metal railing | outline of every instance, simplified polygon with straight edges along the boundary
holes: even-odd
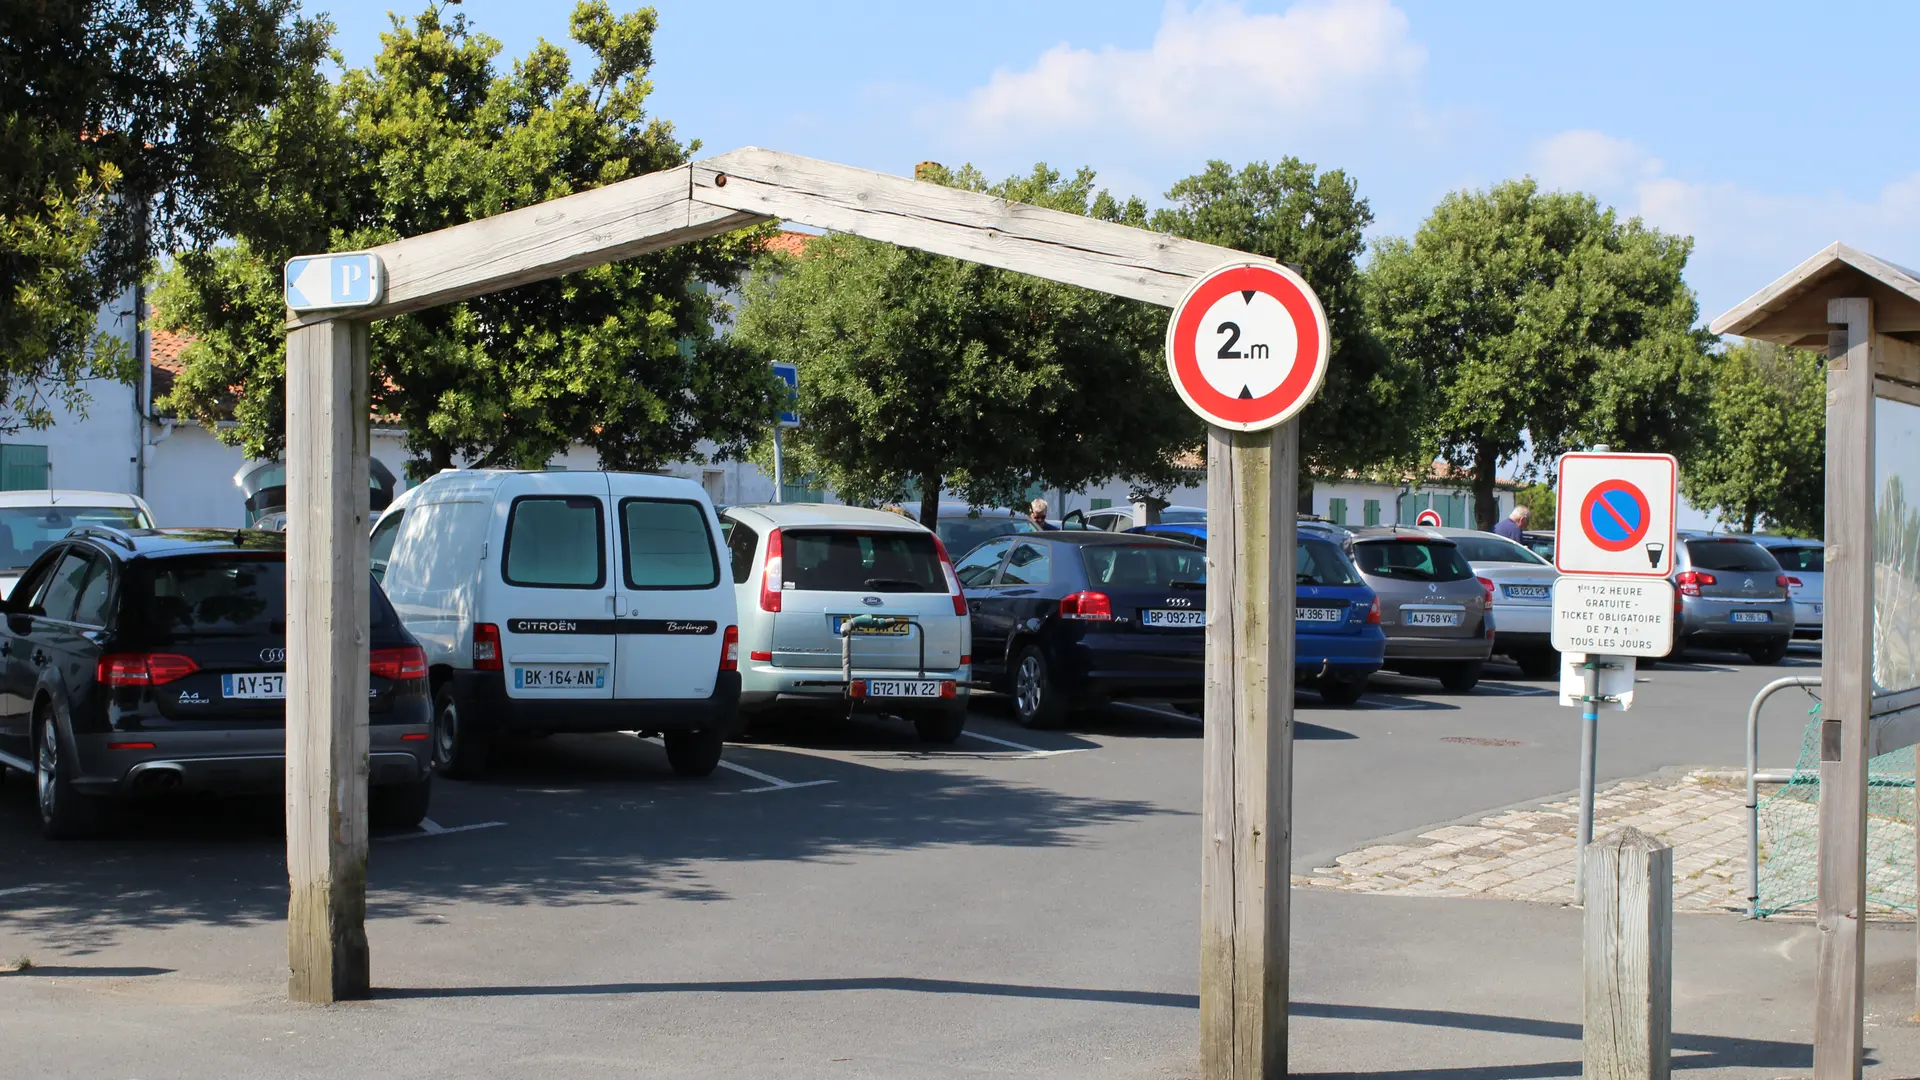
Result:
[[[1758,768],[1758,725],[1760,713],[1765,701],[1775,693],[1783,689],[1816,687],[1822,684],[1818,675],[1782,677],[1767,684],[1758,692],[1749,709],[1747,728],[1746,806],[1748,818],[1748,842],[1749,914],[1751,918],[1759,918],[1758,788],[1761,782],[1781,784],[1793,782],[1794,770],[1760,772]]]

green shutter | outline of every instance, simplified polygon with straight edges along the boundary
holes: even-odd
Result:
[[[1343,498],[1329,498],[1329,519],[1334,523],[1344,525],[1347,520],[1347,501]]]
[[[1094,498],[1090,500],[1090,510],[1099,510],[1111,508],[1113,504],[1111,499],[1101,498]]]
[[[49,486],[48,446],[25,444],[0,444],[0,490],[46,490]]]

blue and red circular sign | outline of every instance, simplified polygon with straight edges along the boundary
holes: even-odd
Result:
[[[1648,533],[1652,518],[1651,503],[1639,487],[1626,481],[1616,479],[1601,483],[1590,490],[1581,507],[1579,524],[1588,540],[1606,552],[1620,552],[1638,545]]]

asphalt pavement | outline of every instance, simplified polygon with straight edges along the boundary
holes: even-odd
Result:
[[[147,805],[112,839],[65,845],[39,840],[25,778],[0,786],[0,968],[20,957],[33,966],[0,978],[6,1075],[28,1077],[889,1077],[1190,1077],[1196,1075],[1200,722],[1173,709],[1112,707],[1054,732],[1026,732],[983,701],[958,747],[925,749],[904,724],[870,720],[769,731],[727,751],[728,768],[699,782],[673,777],[658,746],[621,734],[514,743],[488,781],[438,785],[429,829],[375,835],[369,907],[375,998],[324,1009],[284,1002],[286,884],[276,800]],[[1295,1075],[1444,1076],[1475,1080],[1579,1075],[1579,915],[1574,909],[1506,901],[1385,897],[1295,889],[1292,1056]],[[1577,777],[1578,711],[1557,705],[1550,685],[1502,667],[1473,695],[1447,695],[1431,682],[1383,676],[1362,707],[1329,710],[1303,691],[1297,723],[1295,868],[1306,869],[1372,841],[1571,790]],[[1812,925],[1701,915],[1676,919],[1675,1065],[1699,1076],[1770,1077],[1803,1072],[1810,1062]],[[1604,779],[1743,762],[1746,702],[1764,681],[1812,664],[1804,652],[1778,670],[1726,656],[1646,673],[1634,711],[1604,717],[1599,768]],[[1920,1029],[1912,1026],[1914,941],[1909,923],[1870,929],[1871,1076],[1920,1075]],[[1806,701],[1781,697],[1763,727],[1763,765],[1789,766],[1800,748]]]

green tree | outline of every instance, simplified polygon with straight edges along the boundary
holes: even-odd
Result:
[[[1420,449],[1416,427],[1405,422],[1383,423],[1382,418],[1418,415],[1421,384],[1412,359],[1388,351],[1372,333],[1366,314],[1358,262],[1365,249],[1364,230],[1374,221],[1371,209],[1342,169],[1318,174],[1314,166],[1288,156],[1275,165],[1254,161],[1236,173],[1227,163],[1212,160],[1204,171],[1179,182],[1167,193],[1172,206],[1154,213],[1151,227],[1192,239],[1255,253],[1294,266],[1317,294],[1326,310],[1332,338],[1329,371],[1319,394],[1300,416],[1302,464],[1310,472],[1334,476],[1390,465],[1411,466]]]
[[[1711,359],[1710,397],[1704,430],[1683,462],[1682,488],[1691,504],[1714,512],[1720,520],[1750,533],[1763,522],[1770,528],[1798,535],[1820,536],[1824,530],[1825,362],[1819,353],[1781,348],[1764,342],[1746,342]]]
[[[1172,456],[1199,443],[1202,428],[1169,386],[1161,350],[1166,313],[1149,305],[968,262],[835,234],[812,242],[804,257],[768,266],[749,286],[737,333],[760,356],[799,361],[801,426],[788,444],[795,471],[816,475],[853,502],[901,502],[918,493],[920,520],[933,524],[944,491],[976,505],[1011,505],[1032,483],[1073,490],[1115,476],[1162,488],[1173,482]],[[1069,179],[1043,165],[991,188],[975,169],[924,168],[920,178],[1106,220],[1143,226],[1147,214],[1138,199],[1123,203],[1094,188],[1094,174],[1085,168]]]
[[[1370,302],[1379,332],[1389,349],[1418,366],[1425,386],[1425,440],[1432,452],[1472,474],[1477,521],[1490,529],[1497,515],[1494,484],[1499,463],[1516,457],[1529,440],[1535,460],[1550,460],[1568,449],[1602,441],[1622,450],[1684,452],[1695,416],[1704,408],[1707,335],[1694,328],[1698,304],[1682,277],[1692,242],[1648,227],[1636,218],[1623,222],[1588,195],[1541,192],[1530,178],[1445,197],[1411,240],[1388,239],[1378,245],[1368,276]]]
[[[1527,507],[1531,513],[1528,523],[1530,529],[1551,530],[1555,527],[1557,503],[1556,491],[1549,484],[1538,482],[1521,487],[1515,494],[1516,505]]]
[[[0,432],[50,425],[57,405],[85,414],[89,379],[132,380],[135,358],[96,322],[98,310],[147,275],[155,247],[210,246],[239,209],[231,193],[270,187],[270,164],[231,142],[234,127],[279,101],[324,57],[327,23],[298,17],[296,0],[34,0],[0,5],[0,133]]]
[[[684,163],[692,150],[645,110],[657,17],[651,8],[616,17],[603,0],[588,0],[574,9],[570,33],[594,58],[590,76],[576,80],[566,51],[543,40],[506,72],[496,67],[500,45],[436,3],[408,23],[396,17],[371,68],[349,70],[335,83],[316,71],[285,104],[243,127],[235,139],[288,165],[285,187],[252,193],[251,213],[232,228],[233,244],[182,254],[156,294],[163,321],[197,334],[171,403],[209,426],[231,415],[238,427],[220,434],[258,457],[276,456],[283,440],[284,336],[279,276],[284,260],[299,253],[365,247],[470,221]],[[435,472],[460,458],[479,466],[540,466],[575,440],[589,444],[609,468],[646,468],[694,455],[700,438],[714,438],[724,453],[743,451],[776,408],[776,384],[761,361],[713,335],[721,294],[747,266],[761,233],[747,231],[375,323],[372,344],[374,407],[406,427],[415,473]]]

